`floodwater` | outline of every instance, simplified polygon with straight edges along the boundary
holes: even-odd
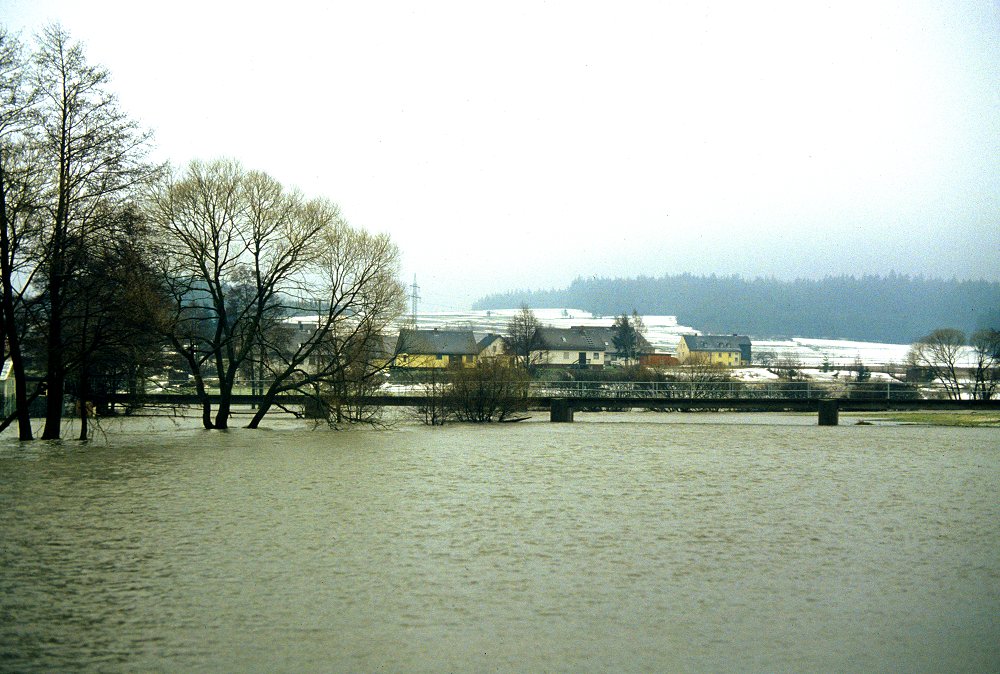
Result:
[[[814,418],[788,415],[647,415],[577,415],[578,423],[427,427],[405,422],[387,430],[311,430],[301,422],[275,421],[267,431],[202,432],[193,421],[137,420],[109,429],[107,437],[83,446],[76,442],[19,444],[7,434],[0,439],[0,671],[308,672],[315,671],[996,671],[1000,668],[1000,435],[998,429],[873,426],[816,427]]]

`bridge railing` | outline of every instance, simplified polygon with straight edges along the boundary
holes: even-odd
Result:
[[[839,385],[826,385],[808,381],[775,381],[763,382],[709,381],[646,382],[610,381],[534,381],[530,385],[529,395],[540,397],[673,398],[684,399],[701,398],[724,399],[816,399],[833,397],[844,398],[913,399],[929,394],[932,398],[940,392],[934,390],[919,391],[913,387],[895,382],[864,383],[864,387]]]
[[[922,384],[920,388],[899,382],[830,383],[807,381],[777,381],[755,382],[727,381],[662,381],[656,382],[543,380],[529,382],[528,397],[646,398],[709,399],[786,399],[857,398],[894,400],[948,398],[946,391],[940,386]],[[426,396],[445,391],[447,384],[401,384],[389,382],[371,393],[389,396]],[[247,382],[237,386],[233,393],[247,395],[260,394],[268,387],[264,384]],[[166,393],[194,392],[192,387],[172,387],[158,391],[147,391]],[[218,394],[217,387],[208,385],[209,394]],[[971,392],[962,398],[972,398]]]

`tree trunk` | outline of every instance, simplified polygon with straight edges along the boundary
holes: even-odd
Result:
[[[276,385],[272,384],[260,399],[255,413],[251,420],[245,428],[256,430],[266,414],[274,403],[274,401],[279,392]]]
[[[212,420],[212,412],[211,403],[200,370],[192,360],[192,376],[194,377],[196,388],[196,393],[201,403],[202,409],[202,419],[203,427],[208,430],[214,429],[214,424]]]
[[[78,400],[80,420],[80,430],[79,441],[87,441],[89,428],[88,426],[89,418],[87,403],[89,395],[89,389],[88,368],[87,359],[83,358],[79,368],[79,381]]]
[[[27,393],[27,384],[23,357],[16,322],[14,316],[14,308],[10,290],[9,277],[5,277],[3,293],[3,318],[15,384],[15,402],[19,436],[19,440],[28,441],[33,439],[33,434],[30,417],[30,406]]]
[[[48,363],[46,380],[47,386],[46,414],[42,440],[60,439],[61,434],[61,424],[63,412],[63,400],[65,388],[65,375],[62,364],[61,334],[62,330],[61,319],[54,310],[49,330]]]
[[[59,439],[61,435],[61,426],[65,385],[65,373],[62,349],[63,343],[62,288],[66,269],[65,250],[67,234],[65,230],[67,218],[67,168],[64,156],[60,164],[58,208],[55,216],[48,281],[50,311],[47,350],[47,371],[46,375],[47,391],[46,420],[42,439]]]
[[[2,319],[12,366],[12,371],[15,381],[15,411],[18,423],[19,440],[26,441],[34,439],[31,424],[24,364],[14,306],[13,273],[13,265],[8,214],[6,206],[5,178],[3,170],[3,160],[0,156],[0,275],[2,298]]]
[[[230,371],[225,377],[220,376],[220,397],[215,420],[215,428],[221,430],[228,429],[228,422],[231,412],[231,401],[232,391],[234,384],[234,372]]]

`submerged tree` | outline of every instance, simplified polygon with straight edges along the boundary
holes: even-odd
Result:
[[[0,430],[17,419],[20,440],[31,440],[33,436],[28,405],[41,392],[38,388],[28,397],[25,361],[22,345],[24,336],[23,303],[37,263],[30,250],[38,237],[38,215],[41,204],[39,164],[36,160],[37,146],[31,134],[37,118],[34,109],[37,93],[29,84],[29,65],[20,42],[0,26],[0,352],[0,362],[10,359],[15,385],[14,412],[1,423]]]
[[[398,279],[398,252],[387,236],[369,234],[346,225],[335,205],[323,199],[306,200],[262,172],[248,171],[234,161],[195,162],[179,175],[170,177],[150,196],[149,213],[160,229],[161,275],[164,292],[171,298],[172,310],[161,329],[190,368],[202,405],[204,427],[227,429],[234,387],[241,371],[269,380],[266,386],[254,383],[263,393],[250,427],[256,427],[281,394],[293,391],[316,395],[318,400],[338,387],[375,378],[378,367],[358,367],[358,361],[373,353],[386,327],[403,309],[404,291]],[[208,371],[218,377],[219,403],[213,419],[206,382]],[[295,311],[312,313],[300,330],[291,333],[285,319]]]
[[[246,362],[253,358],[263,335],[285,315],[288,299],[305,286],[304,267],[317,256],[317,237],[326,223],[297,193],[285,191],[277,181],[261,172],[246,171],[235,161],[217,161],[210,163],[192,162],[184,172],[170,176],[150,195],[148,213],[160,230],[159,245],[163,291],[171,297],[173,311],[161,328],[178,352],[185,356],[203,403],[203,423],[206,428],[227,429],[236,378]],[[205,385],[205,366],[211,366],[218,378],[219,404],[213,419]]]
[[[42,438],[60,438],[66,382],[72,367],[67,332],[69,298],[92,241],[102,237],[106,223],[99,211],[128,198],[133,190],[156,171],[144,162],[149,134],[141,131],[119,108],[108,88],[109,72],[87,62],[82,46],[58,25],[50,25],[39,36],[31,59],[22,58],[20,48],[5,32],[0,39],[0,215],[0,272],[3,290],[3,329],[14,372],[21,439],[30,439],[23,344],[29,305],[36,313],[43,339],[44,384],[47,388],[45,425]]]
[[[958,372],[958,362],[964,348],[966,339],[963,331],[952,328],[944,328],[935,330],[912,345],[908,357],[909,364],[913,367],[921,368],[930,373],[932,378],[940,381],[950,399],[961,399],[961,385]]]
[[[274,332],[277,339],[264,339],[265,372],[270,382],[248,427],[256,428],[279,395],[290,392],[313,393],[317,401],[334,420],[365,420],[356,398],[377,388],[393,357],[385,339],[391,324],[405,309],[405,291],[399,279],[399,251],[387,235],[370,233],[350,226],[339,217],[339,211],[329,202],[317,201],[312,203],[313,217],[323,226],[316,236],[318,252],[305,268],[310,283],[301,290],[300,304],[317,307],[316,313],[308,317],[307,330],[289,336]]]
[[[121,207],[98,208],[92,217],[101,222],[98,234],[78,243],[83,250],[68,249],[80,262],[74,265],[72,280],[65,289],[63,320],[63,364],[67,371],[66,390],[76,398],[80,422],[80,440],[88,439],[90,418],[96,410],[110,412],[110,395],[124,388],[130,391],[133,405],[139,401],[145,372],[161,362],[161,341],[153,328],[157,313],[161,311],[161,300],[147,262],[146,225],[134,206]]]
[[[474,367],[449,370],[449,385],[444,393],[445,404],[449,414],[460,421],[480,423],[514,421],[523,418],[519,415],[525,411],[529,382],[529,377],[524,369],[510,367],[496,359],[484,359]]]
[[[109,71],[88,63],[81,45],[59,26],[53,25],[43,30],[35,57],[34,73],[39,99],[36,109],[39,121],[35,138],[44,186],[42,207],[47,216],[43,224],[40,246],[45,260],[45,294],[47,298],[46,382],[48,389],[46,420],[42,438],[59,438],[68,365],[64,358],[66,347],[65,323],[68,304],[67,293],[75,274],[82,264],[90,240],[100,235],[107,223],[97,214],[100,207],[126,196],[154,174],[155,169],[143,162],[150,134],[144,132],[119,109],[116,99],[108,90]]]

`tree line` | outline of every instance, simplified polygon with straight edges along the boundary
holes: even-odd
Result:
[[[239,378],[254,381],[260,401],[250,426],[254,428],[283,392],[303,392],[323,404],[379,376],[384,330],[404,309],[405,293],[399,278],[399,251],[389,237],[350,226],[334,203],[289,189],[264,172],[246,169],[234,160],[197,161],[178,169],[148,161],[151,134],[124,113],[108,87],[109,71],[88,62],[82,45],[56,24],[42,30],[30,46],[0,26],[0,361],[8,362],[15,389],[13,404],[0,429],[16,422],[21,440],[32,440],[31,408],[44,399],[43,440],[60,438],[66,398],[75,400],[83,440],[100,393],[125,389],[140,394],[145,378],[172,365],[185,373],[199,398],[204,428],[228,428],[233,391]],[[220,402],[213,412],[206,381],[217,381]],[[287,318],[296,313],[310,316],[305,327],[289,325]]]
[[[579,278],[563,289],[517,291],[486,296],[473,304],[476,309],[499,309],[522,305],[577,308],[599,315],[615,315],[622,306],[634,307],[643,315],[676,315],[680,322],[706,332],[726,334],[737,332],[763,338],[792,337],[828,338],[891,343],[911,343],[941,326],[951,326],[969,334],[981,328],[1000,329],[1000,283],[993,281],[968,281],[933,279],[892,274],[885,276],[833,276],[815,280],[803,279],[787,281],[770,278],[747,279],[739,276],[703,276],[687,274],[665,275],[661,277],[609,278]]]

